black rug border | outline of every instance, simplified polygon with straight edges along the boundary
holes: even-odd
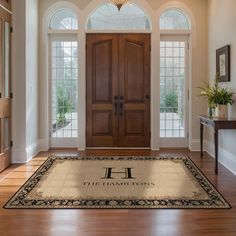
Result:
[[[201,170],[193,161],[188,155],[188,158],[199,172],[200,172],[203,177],[204,178],[206,179],[214,190],[217,191],[217,192],[224,200],[229,206],[229,209],[233,208],[232,207],[230,204],[221,193],[219,190],[217,190],[216,186],[213,184],[212,183],[209,179]]]
[[[230,204],[215,186],[211,182],[190,157],[189,155],[179,155],[167,154],[163,154],[159,156],[141,156],[139,155],[135,156],[129,155],[131,156],[120,155],[108,156],[88,155],[90,156],[68,155],[58,155],[49,156],[39,167],[35,172],[20,188],[7,202],[3,207],[3,209],[8,210],[229,210],[233,207]],[[88,158],[96,158],[95,161],[100,159],[105,160],[107,159],[112,161],[117,159],[113,158],[121,158],[117,160],[131,160],[134,158],[153,158],[157,160],[164,158],[168,158],[179,159],[183,161],[187,159],[191,164],[201,175],[201,177],[207,181],[210,186],[223,200],[229,206],[221,207],[203,207],[205,206],[197,207],[187,207],[189,206],[183,207],[184,206],[178,207],[170,207],[166,206],[162,207],[161,206],[155,207],[146,206],[142,207],[113,207],[109,206],[79,207],[50,207],[52,208],[46,207],[19,207],[13,208],[15,207],[8,206],[13,199],[19,192],[23,190],[26,185],[43,169],[45,164],[51,159],[63,159],[68,158],[72,159],[74,158],[80,160],[91,160]],[[110,201],[115,199],[105,199],[107,200],[102,199],[102,201]],[[189,169],[187,165],[184,166]],[[161,199],[157,201],[162,201]],[[191,170],[189,170],[192,174]]]

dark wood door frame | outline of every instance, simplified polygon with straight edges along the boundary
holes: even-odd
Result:
[[[146,147],[150,148],[150,47],[151,49],[150,41],[151,39],[150,34],[87,34],[87,128],[86,133],[87,147]]]

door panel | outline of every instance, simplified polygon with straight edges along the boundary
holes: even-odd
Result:
[[[119,94],[125,95],[121,99],[120,104],[124,114],[120,113],[119,126],[119,145],[125,147],[150,147],[150,35],[144,34],[130,34],[132,35],[125,34],[119,36]]]
[[[0,6],[0,172],[9,166],[11,161],[11,147],[10,143],[11,137],[11,100],[10,96],[11,90],[11,84],[10,77],[11,79],[10,68],[10,58],[11,32],[10,28],[11,22],[11,15],[2,8]]]
[[[144,121],[145,117],[145,113],[142,111],[131,111],[131,110],[125,112],[125,136],[143,136],[145,131],[145,125],[143,121]]]
[[[117,140],[118,142],[117,131],[118,131],[117,112],[114,108],[115,104],[117,107],[118,85],[117,75],[118,51],[117,47],[118,39],[113,35],[87,35],[87,147],[112,147],[118,145]]]
[[[93,103],[97,104],[102,103],[112,103],[112,80],[110,75],[112,71],[112,40],[105,40],[94,44],[93,49],[93,67],[94,72],[93,77]]]
[[[94,111],[93,114],[93,136],[99,135],[101,136],[105,135],[107,136],[111,136],[112,134],[112,112],[110,111]]]
[[[88,34],[87,37],[87,147],[149,147],[150,145],[150,66],[150,35],[144,34]]]
[[[123,68],[119,67],[122,73],[120,79],[124,79],[124,94],[126,102],[136,102],[134,103],[141,102],[141,104],[144,100],[145,90],[145,76],[144,59],[145,61],[144,54],[144,47],[143,42],[136,41],[128,39],[121,37],[120,40],[121,52],[120,56],[121,55],[120,59],[121,63],[120,66],[123,66]]]

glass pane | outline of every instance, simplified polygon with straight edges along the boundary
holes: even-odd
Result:
[[[161,55],[160,53],[161,62],[161,66],[160,97],[161,102],[160,119],[160,138],[176,138],[185,137],[185,109],[184,111],[185,103],[185,59],[185,47],[183,56],[175,52],[180,52],[181,44],[186,42],[180,42],[162,41],[160,45],[161,49]]]
[[[162,14],[160,18],[160,29],[174,30],[178,30],[183,29],[181,30],[186,30],[190,29],[190,27],[189,22],[187,17],[181,10],[174,8],[170,9],[169,9]]]
[[[62,10],[58,10],[53,16],[50,23],[50,29],[63,30],[74,30],[78,29],[78,23],[76,14],[72,11],[68,9],[60,9]]]
[[[7,22],[5,22],[4,31],[4,50],[4,83],[5,97],[10,97],[10,89],[9,91],[10,85],[10,24]]]
[[[148,17],[144,11],[134,4],[127,4],[122,7],[120,11],[119,12],[117,8],[114,4],[107,3],[98,8],[95,12],[93,12],[89,18],[87,26],[88,29],[101,29],[99,30],[106,29],[141,29],[145,30],[146,29],[150,29],[150,22]]]
[[[55,50],[52,50],[52,86],[51,90],[52,108],[51,106],[52,114],[52,137],[57,138],[70,138],[78,136],[78,108],[77,110],[78,102],[78,59],[76,55],[78,54],[78,43],[75,41],[59,41],[55,42],[52,42],[52,48]]]

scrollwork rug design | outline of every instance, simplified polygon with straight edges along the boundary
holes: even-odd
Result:
[[[22,187],[9,201],[4,207],[7,209],[109,209],[223,209],[230,208],[229,204],[188,157],[174,156],[149,157],[139,156],[134,156],[126,157],[116,156],[102,157],[98,156],[86,157],[66,157],[50,157]]]

